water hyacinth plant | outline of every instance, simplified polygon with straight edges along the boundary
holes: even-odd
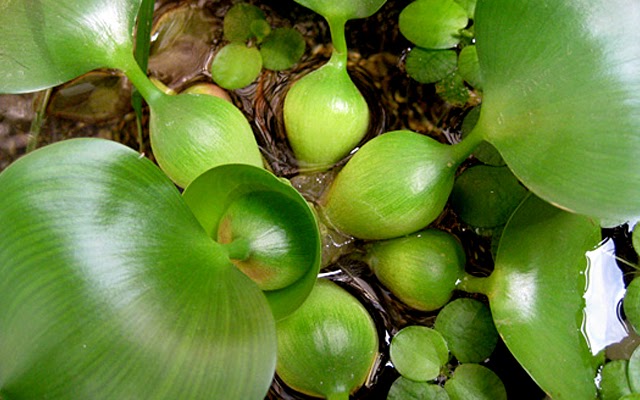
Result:
[[[289,86],[280,109],[269,112],[282,118],[283,131],[262,132],[280,126],[247,109],[247,95],[238,90],[224,99],[203,94],[168,95],[152,81],[133,55],[145,51],[150,14],[139,13],[143,0],[79,0],[26,2],[5,0],[0,6],[0,93],[24,93],[53,88],[95,69],[109,69],[125,75],[148,104],[148,125],[152,159],[110,139],[84,138],[62,141],[28,153],[0,174],[0,400],[45,398],[254,399],[289,397],[343,399],[351,397],[518,398],[493,359],[501,345],[542,392],[554,399],[632,398],[640,393],[640,349],[613,358],[612,345],[638,326],[637,258],[606,272],[598,262],[611,256],[601,226],[634,225],[640,216],[640,72],[640,34],[635,30],[640,4],[623,0],[417,0],[408,4],[380,1],[295,0],[300,9],[322,15],[332,36],[331,59]],[[386,4],[401,34],[414,45],[405,62],[408,75],[427,77],[417,93],[441,96],[435,106],[422,98],[419,107],[433,107],[430,124],[396,125],[361,144],[372,119],[369,107],[347,72],[346,21],[371,17]],[[255,1],[229,6],[217,40],[229,42],[217,55],[235,63],[245,51],[283,77],[297,58],[279,57],[277,39],[288,35],[274,28],[268,6]],[[292,148],[298,181],[271,173],[273,154],[258,146],[257,135]],[[252,82],[261,69],[252,64],[247,74],[225,86],[233,89]],[[214,60],[210,78],[223,81],[239,69],[223,69]],[[254,99],[265,102],[278,85],[257,85]],[[640,235],[634,234],[628,250],[638,258]],[[606,331],[623,330],[622,336],[600,338],[604,320]],[[624,298],[625,326],[618,320],[617,305]],[[308,181],[321,182],[322,190],[304,190]],[[329,247],[339,248],[337,257],[322,259]],[[333,166],[353,151],[353,156],[339,169]],[[331,171],[306,175],[314,168]]]

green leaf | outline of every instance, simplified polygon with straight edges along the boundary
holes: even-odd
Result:
[[[314,213],[301,195],[287,182],[262,169],[247,165],[224,165],[205,172],[190,184],[183,193],[185,201],[209,236],[224,244],[236,240],[248,242],[250,250],[248,259],[235,261],[248,275],[263,283],[263,287],[269,289],[273,284],[274,275],[283,274],[286,284],[264,292],[276,318],[281,319],[293,312],[304,302],[314,285],[321,261],[321,244],[319,230]]]
[[[275,367],[276,338],[274,321],[261,290],[227,260],[224,250],[209,238],[166,176],[151,162],[123,145],[99,139],[73,139],[42,148],[15,162],[0,175],[0,227],[0,269],[0,360],[0,392],[8,398],[97,399],[135,398],[154,399],[265,398]]]
[[[223,30],[224,38],[229,41],[233,41],[244,42],[254,37],[255,35],[251,28],[254,23],[258,21],[266,21],[264,13],[261,9],[254,5],[240,2],[234,5],[228,10],[224,17],[223,24]]]
[[[436,84],[436,93],[444,100],[454,106],[461,107],[465,105],[470,98],[470,94],[461,75],[456,70],[446,76]]]
[[[395,380],[390,389],[386,400],[449,400],[449,397],[444,388],[435,384],[424,382],[418,382],[405,378],[402,376]]]
[[[370,372],[378,355],[378,338],[375,325],[367,311],[359,301],[345,290],[328,280],[319,279],[306,302],[294,313],[287,318],[277,322],[278,356],[277,373],[288,386],[303,393],[318,397],[342,399],[362,386]]]
[[[494,325],[489,307],[479,301],[468,298],[459,298],[448,304],[438,313],[434,327],[445,339],[453,356],[461,363],[475,362],[479,363],[490,357],[498,341],[498,334]]]
[[[440,143],[429,137],[410,131],[392,131],[379,136],[369,141],[354,155],[340,172],[329,189],[325,199],[323,209],[331,225],[345,233],[363,239],[388,239],[413,233],[427,226],[441,213],[446,203],[453,185],[455,171],[460,163],[467,156],[465,149]]]
[[[474,19],[475,9],[477,0],[453,0],[457,3],[465,10],[469,19]]]
[[[500,378],[491,370],[483,366],[476,364],[463,364],[458,366],[454,372],[453,377],[446,382],[444,387],[448,394],[451,400],[507,400],[507,395],[506,390]]]
[[[494,271],[490,277],[490,288],[487,293],[496,328],[513,355],[544,391],[555,399],[593,399],[596,395],[595,379],[600,357],[593,356],[585,338],[581,333],[585,301],[583,297],[585,292],[587,263],[586,253],[594,248],[600,241],[600,230],[597,224],[582,216],[562,211],[530,195],[516,211],[505,228],[501,237]]]
[[[276,71],[284,70],[292,67],[298,62],[304,53],[306,45],[305,41],[301,34],[296,30],[292,28],[279,28],[272,31],[265,39],[260,48],[260,53],[262,57],[264,68]]]
[[[158,163],[165,173],[179,186],[185,187],[198,176],[209,169],[222,164],[240,163],[262,167],[263,163],[253,132],[244,115],[233,105],[227,101],[217,97],[206,95],[184,94],[172,96],[162,94],[149,100],[150,106],[150,134],[152,150]]]
[[[400,31],[407,39],[418,46],[431,49],[445,49],[453,47],[457,45],[459,41],[459,33],[468,23],[468,19],[467,14],[460,4],[452,0],[418,0],[411,3],[401,11],[398,22]]]
[[[474,227],[489,228],[504,225],[512,213],[526,195],[527,191],[507,167],[496,167],[481,165],[476,165],[464,170],[456,179],[451,194],[451,206],[463,221]]]
[[[640,230],[639,228],[636,232],[636,227],[640,226],[640,224],[636,223],[635,222],[634,229],[632,235],[632,244],[634,249],[639,256],[640,254]]]
[[[629,386],[632,392],[636,393],[640,393],[640,347],[636,347],[628,361],[627,368],[627,374]]]
[[[373,242],[366,250],[365,260],[374,272],[379,281],[404,303],[415,309],[425,311],[431,311],[441,308],[449,301],[458,282],[463,276],[466,258],[462,246],[456,237],[446,232],[433,229],[428,229],[407,237]]]
[[[604,365],[601,372],[600,399],[605,400],[618,400],[623,396],[631,393],[627,376],[627,372],[628,360],[615,360],[609,362]]]
[[[476,11],[476,29],[477,49],[484,87],[482,115],[476,129],[500,151],[506,162],[520,180],[539,197],[568,210],[606,220],[634,219],[640,215],[640,175],[640,106],[640,32],[637,28],[640,3],[621,0],[572,1],[538,0],[533,1],[490,0],[479,2]]]
[[[99,67],[108,67],[117,68],[120,59],[133,56],[132,34],[136,16],[142,0],[70,0],[61,5],[59,1],[44,0],[27,2],[20,0],[2,0],[0,4],[0,70],[3,78],[0,84],[0,93],[15,93],[35,91],[60,84]]]
[[[636,332],[640,331],[640,278],[634,278],[627,288],[624,298],[623,303],[624,310],[626,318],[636,331]]]
[[[393,364],[396,369],[402,376],[415,381],[428,381],[436,379],[440,374],[441,367],[445,365],[449,358],[449,352],[445,340],[439,332],[431,328],[415,325],[411,325],[400,330],[392,339],[390,346],[390,357]]]
[[[418,82],[426,84],[436,82],[444,78],[456,69],[457,55],[454,50],[435,50],[425,49],[418,47],[414,47],[409,53],[406,59],[405,67],[409,76]]]
[[[310,9],[326,18],[328,20],[346,20],[370,17],[383,6],[386,0],[353,0],[349,1],[337,0],[293,0],[297,3]]]
[[[482,77],[476,47],[475,45],[470,45],[463,48],[458,55],[458,71],[461,77],[469,84],[476,89],[482,90]]]
[[[232,42],[221,48],[216,54],[211,65],[211,74],[215,83],[226,89],[233,90],[242,88],[249,85],[259,76],[262,69],[262,58],[259,50],[255,47],[247,47],[244,43],[236,42]]]

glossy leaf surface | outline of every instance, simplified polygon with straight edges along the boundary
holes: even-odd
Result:
[[[386,0],[353,0],[349,1],[337,0],[294,0],[298,3],[310,9],[328,19],[345,20],[369,17],[382,7]]]
[[[508,165],[522,182],[541,198],[567,209],[602,219],[619,221],[640,216],[640,203],[634,200],[640,196],[640,88],[640,31],[636,28],[640,17],[640,2],[624,0],[568,1],[544,0],[514,1],[510,0],[479,1],[476,10],[476,40],[484,91],[482,113],[478,126],[482,135],[498,148]]]
[[[141,0],[71,0],[63,2],[47,0],[34,1],[12,0],[0,1],[0,72],[3,78],[0,82],[0,92],[9,93],[29,92],[51,87],[69,80],[98,67],[118,67],[119,59],[125,55],[130,58],[133,50],[132,37],[136,15],[140,6]]]
[[[269,273],[280,268],[288,268],[298,278],[281,288],[264,292],[277,319],[283,318],[297,309],[304,301],[314,286],[321,261],[321,243],[315,215],[301,195],[287,182],[262,169],[246,165],[224,165],[208,171],[196,179],[183,193],[184,199],[209,236],[223,243],[235,240],[247,240],[251,249],[249,259],[236,263],[245,271],[262,271],[257,278],[269,281]],[[264,202],[264,207],[256,208],[256,201]],[[244,203],[245,207],[238,208],[236,202]]]
[[[390,389],[386,400],[449,400],[449,397],[444,388],[436,384],[425,382],[419,382],[408,379],[401,376],[395,380]]]
[[[95,399],[157,399],[264,398],[274,373],[276,348],[275,325],[267,303],[257,286],[229,262],[224,251],[208,237],[173,185],[157,167],[131,149],[114,142],[96,139],[77,139],[50,145],[18,160],[0,175],[0,332],[0,391],[6,398]]]
[[[203,95],[182,94],[176,96],[162,95],[148,100],[150,104],[150,131],[151,143],[156,160],[166,174],[179,186],[185,187],[198,176],[211,168],[224,164],[239,163],[262,167],[262,158],[250,125],[242,113],[234,105],[218,97]]]
[[[502,234],[497,256],[495,269],[490,278],[491,286],[488,292],[491,310],[497,330],[514,356],[542,389],[555,399],[594,399],[596,395],[595,377],[598,366],[598,357],[593,356],[581,331],[584,310],[585,274],[587,267],[586,252],[592,250],[600,241],[600,231],[598,226],[585,217],[562,211],[530,195],[515,212]]]

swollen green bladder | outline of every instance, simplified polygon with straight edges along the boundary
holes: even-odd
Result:
[[[285,127],[289,143],[301,167],[324,169],[329,168],[348,154],[364,137],[369,126],[370,115],[368,106],[364,98],[347,73],[347,49],[345,35],[345,24],[347,20],[367,17],[373,14],[384,4],[385,0],[366,1],[362,0],[348,2],[340,1],[295,0],[300,4],[311,9],[324,17],[329,24],[334,48],[329,62],[295,82],[286,95],[283,111]]]

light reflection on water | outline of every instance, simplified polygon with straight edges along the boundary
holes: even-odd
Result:
[[[626,291],[623,278],[623,274],[616,262],[615,255],[615,242],[607,238],[599,247],[586,253],[587,265],[585,272],[587,283],[586,291],[584,295],[585,307],[583,314],[582,332],[594,356],[609,345],[619,342],[627,336],[628,332],[620,315],[620,305]]]

